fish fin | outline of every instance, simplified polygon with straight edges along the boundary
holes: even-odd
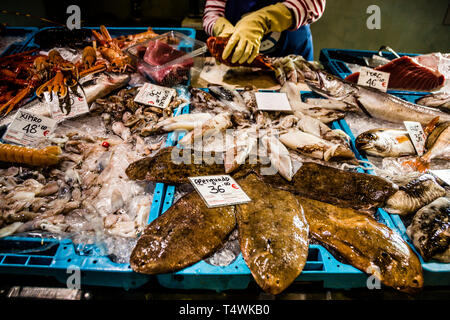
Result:
[[[425,126],[424,131],[424,132],[426,135],[427,136],[434,130],[439,122],[439,116],[438,116],[434,118]]]
[[[417,157],[417,158],[409,160],[402,162],[402,166],[405,167],[409,167],[415,170],[416,171],[423,172],[427,171],[428,168],[429,170],[429,162],[424,159],[421,157]]]

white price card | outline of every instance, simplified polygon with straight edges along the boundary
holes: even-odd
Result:
[[[450,169],[445,169],[441,170],[430,170],[431,173],[437,177],[442,180],[448,185],[450,186]]]
[[[292,109],[288,99],[286,93],[272,92],[255,92],[255,96],[257,104],[259,110],[268,111],[291,111]]]
[[[84,93],[78,86],[76,94],[70,91],[66,94],[69,96],[59,100],[57,94],[53,91],[50,96],[50,92],[44,92],[44,98],[50,110],[53,119],[55,119],[58,123],[64,120],[80,116],[89,113],[89,107]]]
[[[203,199],[209,208],[240,204],[252,201],[231,176],[227,175],[216,175],[214,176],[208,176],[188,177],[191,183]]]
[[[358,81],[358,85],[366,86],[378,89],[386,93],[388,86],[389,78],[390,74],[385,72],[379,71],[369,68],[365,67],[361,67],[359,76]]]
[[[13,120],[7,129],[2,139],[9,142],[27,146],[32,146],[40,139],[47,137],[54,129],[56,125],[56,121],[53,119],[35,114],[27,111],[18,110]]]
[[[172,99],[176,93],[175,89],[154,85],[155,84],[145,83],[141,88],[136,96],[134,100],[135,102],[157,107],[164,109],[169,105]]]
[[[426,137],[421,125],[419,122],[409,121],[404,121],[404,124],[416,151],[419,156],[422,156],[424,152]]]

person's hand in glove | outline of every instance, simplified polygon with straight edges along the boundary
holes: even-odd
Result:
[[[281,32],[291,27],[293,23],[293,15],[289,9],[282,3],[276,3],[278,4],[270,5],[247,15],[237,22],[235,29],[224,50],[222,56],[223,59],[227,59],[234,50],[235,51],[230,62],[242,64],[246,62],[251,63],[258,54],[262,39],[264,35],[270,32]]]
[[[227,37],[231,36],[234,32],[235,28],[227,19],[223,17],[219,17],[216,21],[213,28],[213,36],[218,37]]]

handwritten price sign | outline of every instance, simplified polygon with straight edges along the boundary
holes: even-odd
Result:
[[[377,71],[369,68],[363,67],[361,67],[360,72],[360,74],[358,80],[358,85],[366,86],[378,89],[384,92],[386,92],[388,87],[389,78],[390,74],[385,72]]]
[[[49,135],[56,125],[56,121],[50,118],[34,114],[30,112],[19,110],[16,114],[13,120],[9,126],[3,137],[3,140],[14,143],[27,146],[33,146],[39,139],[44,138]]]
[[[423,155],[425,146],[426,138],[425,134],[420,123],[418,122],[408,121],[404,121],[404,124],[406,129],[415,148],[418,155],[421,156]]]
[[[209,208],[233,205],[250,202],[251,200],[231,176],[227,175],[219,175],[215,176],[208,176],[190,177],[189,179],[191,183],[203,199]]]
[[[169,105],[172,99],[176,93],[175,89],[163,87],[148,83],[141,87],[141,88],[136,96],[134,100],[135,102],[157,107],[164,109]]]

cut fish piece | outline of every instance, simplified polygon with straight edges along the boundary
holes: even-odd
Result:
[[[420,64],[417,60],[407,56],[402,56],[404,57],[397,58],[386,64],[375,68],[375,70],[386,72],[390,74],[388,85],[388,89],[399,89],[417,91],[434,91],[444,86],[445,78],[437,69],[433,69],[424,65]],[[357,83],[359,75],[359,71],[346,77],[345,80],[352,82]]]

